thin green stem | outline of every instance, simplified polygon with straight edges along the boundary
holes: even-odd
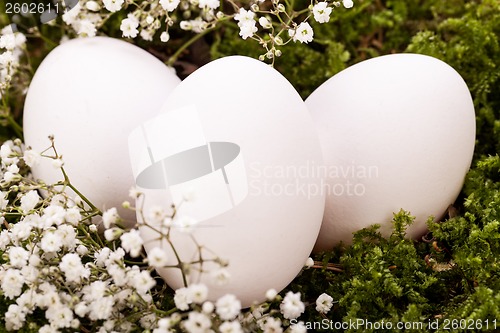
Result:
[[[23,129],[16,121],[9,112],[5,118],[6,118],[9,124],[15,132],[16,136],[22,140],[23,140]]]
[[[182,53],[190,46],[198,40],[210,32],[214,30],[217,26],[213,26],[215,27],[208,28],[200,33],[199,33],[194,36],[180,47],[179,48],[168,60],[166,64],[171,67]]]

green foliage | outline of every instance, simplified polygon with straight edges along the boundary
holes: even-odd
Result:
[[[460,214],[443,222],[428,222],[430,233],[428,242],[407,240],[403,237],[405,228],[413,221],[410,213],[402,211],[394,215],[394,232],[388,239],[382,238],[377,226],[362,230],[355,234],[352,245],[339,246],[334,250],[316,255],[314,259],[323,267],[304,270],[287,289],[301,293],[308,303],[305,314],[299,320],[316,322],[326,319],[335,322],[364,319],[374,322],[420,322],[426,324],[437,320],[443,325],[445,320],[477,320],[484,325],[489,320],[489,331],[493,331],[491,324],[494,319],[500,325],[500,189],[500,44],[500,2],[496,0],[471,1],[463,0],[414,0],[408,1],[358,0],[350,11],[340,7],[335,9],[328,24],[313,24],[316,40],[308,45],[293,43],[282,47],[283,56],[276,59],[275,67],[286,77],[305,98],[326,80],[348,66],[368,58],[394,52],[410,52],[430,55],[444,60],[461,74],[471,91],[476,110],[477,134],[474,163],[466,179],[462,194],[455,204]],[[240,39],[236,25],[232,23],[206,37],[212,58],[235,54],[248,55],[256,58],[265,52],[256,42]],[[329,314],[321,315],[315,310],[315,300],[323,292],[333,297],[335,303]],[[111,17],[106,33],[118,36],[116,28],[119,17]],[[430,327],[416,328],[411,332],[446,331],[466,331],[458,329],[445,330],[442,325],[440,329]],[[170,298],[165,298],[166,309],[172,306]],[[487,328],[475,326],[471,331],[483,331]],[[162,47],[150,46],[156,52],[163,52]],[[42,54],[49,50],[51,45],[43,45]],[[57,34],[53,27],[45,27],[53,34]],[[0,312],[5,313],[4,304],[0,303]],[[376,331],[347,329],[346,331]]]
[[[434,56],[443,60],[459,71],[468,85],[473,96],[477,114],[477,138],[479,143],[476,147],[476,156],[487,154],[493,154],[500,151],[500,97],[500,72],[498,68],[500,64],[499,56],[500,52],[500,2],[493,0],[483,1],[458,1],[452,16],[442,21],[435,30],[429,30],[420,32],[413,37],[407,51]],[[442,15],[449,11],[449,5],[440,4],[442,8],[435,7],[436,15]]]

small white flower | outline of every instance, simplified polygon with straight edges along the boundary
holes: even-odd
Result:
[[[352,8],[353,6],[353,1],[351,0],[343,0],[342,3],[343,1],[343,6],[346,8]]]
[[[11,304],[5,314],[5,321],[6,329],[9,331],[14,330],[18,330],[22,328],[24,324],[26,317],[26,309],[16,304]]]
[[[32,229],[32,225],[24,220],[19,221],[19,222],[14,224],[10,230],[12,239],[16,241],[23,241],[27,239],[30,235]]]
[[[91,320],[99,320],[108,319],[113,309],[114,301],[112,296],[106,296],[97,299],[89,304],[90,311],[88,315]]]
[[[293,36],[292,36],[294,41],[298,41],[302,43],[306,43],[306,44],[312,41],[313,39],[314,33],[312,28],[309,23],[305,22],[303,22],[299,24],[299,25],[296,29]]]
[[[238,24],[245,22],[251,22],[255,21],[255,13],[251,11],[248,11],[243,8],[240,8],[238,13],[234,16],[234,19],[239,22]]]
[[[193,303],[197,304],[201,304],[206,301],[208,294],[208,288],[203,284],[193,284],[188,287],[188,289],[191,295],[190,299],[191,299]]]
[[[99,11],[100,9],[100,5],[95,1],[91,1],[93,0],[89,1],[85,4],[87,9],[91,11]],[[107,0],[103,0],[105,1]]]
[[[55,169],[59,169],[63,167],[64,163],[65,162],[61,159],[63,158],[54,158],[56,159],[52,159],[52,165]]]
[[[160,0],[160,4],[166,11],[171,12],[175,10],[178,6],[180,2],[180,0]]]
[[[121,247],[127,252],[129,252],[132,257],[138,257],[142,249],[143,241],[139,233],[140,232],[135,229],[133,229],[128,232],[123,234],[120,238],[121,242]]]
[[[240,30],[239,35],[245,40],[248,38],[253,36],[256,31],[257,33],[258,29],[255,22],[256,21],[251,21],[242,23],[239,24]]]
[[[329,312],[333,304],[333,298],[327,294],[323,293],[317,298],[316,303],[316,310],[321,313],[325,314]]]
[[[29,149],[24,151],[23,159],[28,166],[31,167],[32,167],[36,165],[40,162],[41,157],[39,153],[31,149]]]
[[[301,301],[300,296],[301,296],[300,292],[294,293],[289,290],[285,297],[280,305],[280,309],[285,319],[295,319],[299,317],[305,310],[305,304]]]
[[[193,311],[188,314],[188,319],[183,322],[185,329],[190,333],[201,333],[208,332],[212,324],[210,319],[205,314]]]
[[[281,333],[283,332],[282,323],[280,319],[279,318],[271,317],[265,317],[258,321],[260,327],[263,331],[265,333]]]
[[[135,275],[132,282],[134,287],[141,296],[143,296],[152,288],[156,285],[156,281],[152,278],[148,270],[144,270],[139,273]]]
[[[120,10],[124,2],[124,0],[103,0],[104,5],[107,10],[111,12],[115,12]]]
[[[231,294],[226,294],[228,295],[223,296],[217,300],[216,304],[216,312],[222,320],[231,320],[235,319],[240,312],[241,308],[241,302],[237,299],[235,295]]]
[[[170,37],[171,36],[167,33],[169,32],[163,31],[160,36],[160,40],[165,43],[169,41]]]
[[[202,307],[202,311],[205,313],[209,314],[213,312],[215,308],[215,306],[212,302],[208,301],[207,301],[203,303]]]
[[[140,33],[141,38],[144,40],[148,41],[152,41],[153,39],[154,30],[153,32],[148,29],[142,29]]]
[[[243,333],[243,331],[241,327],[241,324],[237,321],[227,321],[223,323],[222,323],[219,328],[220,333]]]
[[[259,24],[265,29],[270,29],[272,27],[272,23],[265,17],[263,16],[259,18]]]
[[[50,205],[44,209],[44,214],[42,215],[42,219],[44,220],[46,225],[58,225],[63,224],[66,213],[65,209],[63,207],[55,205]]]
[[[4,49],[12,51],[13,50],[16,48],[16,39],[13,33],[9,34],[5,34],[0,37],[0,48],[4,48]]]
[[[188,31],[193,29],[193,26],[191,22],[189,21],[181,21],[179,25],[182,30]]]
[[[151,249],[148,254],[148,263],[153,267],[157,268],[166,266],[168,263],[168,256],[165,250],[159,247],[154,247],[156,248]]]
[[[53,230],[49,230],[44,233],[44,235],[40,243],[40,248],[45,252],[58,252],[61,248],[63,244],[62,241],[61,236]]]
[[[125,271],[122,267],[117,264],[108,264],[106,268],[108,272],[113,280],[115,285],[118,286],[123,286],[127,284],[128,283],[128,279],[127,275]]]
[[[4,294],[4,296],[10,299],[13,299],[21,294],[22,290],[25,280],[23,276],[19,270],[15,269],[7,269],[2,279],[1,284],[1,288]]]
[[[125,37],[133,38],[137,37],[138,33],[139,33],[138,29],[139,23],[138,19],[133,15],[129,14],[127,18],[122,20],[120,27],[120,29],[122,32],[122,36]]]
[[[119,216],[116,208],[114,207],[110,209],[109,209],[103,213],[102,217],[104,228],[106,229],[110,228],[111,225],[117,223],[119,219]]]
[[[111,252],[111,249],[107,247],[105,247],[95,252],[94,255],[96,265],[100,267],[104,267],[105,265],[106,260],[108,259]]]
[[[82,218],[79,208],[75,207],[73,207],[68,209],[67,209],[65,213],[65,218],[66,222],[67,222],[74,226],[77,226],[79,222],[80,222]]]
[[[61,225],[57,228],[56,232],[61,238],[62,243],[63,247],[64,247],[69,250],[73,250],[76,246],[76,241],[77,235],[74,227],[70,225],[66,224],[62,225]]]
[[[154,206],[149,210],[148,215],[148,221],[151,223],[157,224],[162,222],[167,216],[166,211],[160,206]]]
[[[63,21],[67,24],[70,25],[76,22],[78,16],[81,10],[81,7],[79,3],[78,2],[75,6],[68,11],[65,12],[62,17]]]
[[[89,252],[88,248],[85,245],[81,244],[77,246],[76,251],[81,257],[86,256]]]
[[[306,260],[305,265],[305,267],[310,268],[313,266],[314,266],[314,260],[310,257]]]
[[[202,9],[206,8],[211,9],[217,9],[220,5],[220,4],[219,0],[199,0],[198,8]]]
[[[74,309],[75,314],[76,314],[81,317],[84,317],[88,312],[90,310],[87,305],[86,302],[81,302],[77,304]]]
[[[319,23],[324,23],[329,22],[332,9],[331,7],[328,7],[328,3],[325,1],[321,2],[320,2],[315,5],[314,6],[312,12],[313,10],[314,19]]]
[[[53,327],[58,328],[67,328],[71,327],[71,323],[73,319],[73,311],[69,308],[61,304],[57,304],[48,308],[45,313],[45,317],[49,320],[49,322]]]
[[[175,293],[174,297],[174,301],[176,308],[182,311],[185,311],[189,309],[189,304],[191,304],[192,303],[191,294],[187,288],[183,287],[176,290]]]
[[[40,197],[37,192],[38,191],[32,190],[27,193],[21,198],[21,208],[24,213],[28,213],[30,211],[35,208],[35,207],[38,203],[40,199]]]
[[[274,300],[276,297],[278,293],[277,292],[275,289],[269,289],[266,293],[265,295],[267,300],[270,301]]]
[[[123,231],[122,229],[115,227],[114,228],[110,228],[105,230],[104,233],[105,239],[108,241],[112,241],[117,239],[122,235]]]
[[[76,27],[76,31],[79,36],[90,37],[94,37],[96,34],[96,27],[94,23],[87,19],[84,19],[77,22],[79,23],[75,25]]]
[[[176,227],[182,232],[187,232],[187,233],[191,232],[198,222],[196,219],[183,215],[185,216],[181,216],[174,220],[172,225]]]
[[[211,273],[211,277],[214,284],[218,286],[222,286],[226,285],[229,281],[231,277],[230,273],[225,269],[223,268],[219,268],[221,269],[212,270]]]
[[[23,247],[17,246],[15,247],[11,247],[9,250],[9,259],[10,263],[13,267],[20,268],[24,267],[27,263],[30,255],[28,251],[26,251]]]
[[[1,210],[5,210],[9,202],[7,196],[8,198],[8,193],[1,191],[0,192],[0,208]],[[23,210],[24,212],[24,209]]]
[[[65,275],[66,281],[71,282],[79,283],[83,279],[90,277],[90,270],[84,267],[78,254],[74,253],[69,253],[64,255],[59,266],[61,270]]]
[[[138,198],[141,194],[141,192],[135,187],[131,187],[133,188],[130,188],[129,192],[129,196],[134,199]]]

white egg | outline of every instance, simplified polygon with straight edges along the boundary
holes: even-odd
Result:
[[[136,46],[120,40],[103,37],[95,37],[68,41],[54,49],[43,61],[36,73],[29,88],[24,109],[24,132],[26,145],[30,146],[38,152],[50,147],[49,135],[54,135],[57,152],[63,156],[65,170],[74,186],[100,209],[118,208],[121,216],[130,221],[135,221],[135,213],[129,210],[121,209],[122,202],[129,199],[128,192],[135,184],[128,156],[127,139],[130,131],[140,123],[158,113],[170,93],[181,82],[174,72],[150,54]],[[50,160],[44,158],[40,164],[32,168],[34,177],[52,183],[63,179],[61,171],[54,168]]]
[[[418,237],[426,231],[426,219],[432,215],[436,220],[442,218],[448,206],[454,202],[460,191],[471,162],[475,143],[475,119],[474,108],[470,93],[463,79],[452,67],[437,59],[427,56],[412,54],[396,54],[384,56],[361,62],[337,74],[322,85],[307,98],[306,103],[314,119],[321,143],[326,167],[325,191],[327,195],[324,219],[315,250],[328,250],[341,241],[349,244],[354,232],[375,223],[381,224],[381,229],[384,235],[390,234],[392,214],[402,209],[409,211],[417,218],[407,231],[407,236]]]
[[[321,190],[321,179],[307,172],[311,168],[322,164],[321,150],[312,120],[303,101],[288,81],[274,69],[263,63],[247,57],[235,56],[216,60],[199,69],[182,82],[174,91],[160,114],[134,131],[129,138],[131,159],[138,186],[145,194],[144,214],[148,217],[156,206],[168,207],[171,202],[179,206],[170,236],[181,259],[187,261],[197,258],[197,248],[190,237],[229,263],[227,270],[231,277],[227,285],[219,286],[211,275],[215,265],[206,264],[203,268],[212,272],[199,275],[196,271],[199,265],[193,265],[190,282],[201,280],[209,286],[209,296],[212,301],[227,293],[235,294],[246,308],[254,302],[264,300],[266,291],[271,288],[280,290],[290,283],[304,265],[313,247],[321,224],[325,197]],[[177,261],[169,245],[158,242],[158,234],[145,226],[141,230],[147,252],[159,245],[169,251],[169,264],[176,265]],[[180,270],[174,269],[159,269],[162,276],[173,289],[183,286]],[[198,221],[191,234],[183,231],[182,227],[191,224],[193,220]],[[204,250],[203,254],[206,259],[213,258],[212,252]]]

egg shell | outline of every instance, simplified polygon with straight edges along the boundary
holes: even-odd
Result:
[[[127,143],[128,134],[135,126],[158,112],[170,93],[181,82],[174,72],[157,59],[142,49],[124,41],[105,37],[96,37],[71,40],[55,48],[43,61],[36,72],[30,85],[25,102],[23,124],[26,145],[39,152],[44,150],[50,146],[49,135],[54,135],[56,148],[59,154],[63,156],[64,167],[73,185],[100,209],[118,208],[120,214],[129,225],[135,222],[135,212],[121,208],[123,201],[129,200],[128,192],[135,183],[129,161]],[[32,168],[34,177],[52,183],[63,179],[61,171],[54,168],[49,159],[43,159],[41,163]]]
[[[316,251],[329,249],[340,242],[351,243],[353,232],[376,223],[381,224],[381,230],[386,237],[391,231],[392,214],[402,209],[409,211],[417,220],[407,229],[407,236],[417,238],[426,231],[426,220],[431,215],[437,220],[442,218],[448,206],[456,200],[472,160],[475,140],[475,116],[472,98],[465,82],[454,69],[442,61],[428,56],[413,54],[393,54],[364,61],[342,71],[323,84],[308,97],[306,102],[317,128],[327,169],[325,187],[327,195],[323,224],[315,247]]]
[[[132,164],[141,190],[144,194],[144,216],[151,216],[150,211],[158,206],[167,207],[172,202],[178,205],[170,238],[183,262],[196,258],[197,249],[190,236],[221,258],[229,262],[228,271],[231,277],[227,285],[217,285],[211,275],[217,265],[204,264],[203,269],[210,271],[200,275],[193,268],[189,282],[203,281],[209,288],[209,299],[214,300],[227,293],[235,294],[245,307],[264,300],[266,291],[271,288],[282,290],[300,272],[314,245],[321,223],[325,201],[320,178],[298,173],[298,169],[322,164],[321,150],[312,120],[302,99],[288,81],[276,70],[257,60],[240,56],[232,56],[213,61],[194,72],[176,88],[165,105],[161,114],[133,132],[129,140]],[[178,264],[168,242],[157,240],[158,234],[147,227],[142,227],[141,232],[147,252],[159,245],[168,251],[169,264]],[[184,286],[179,269],[158,269],[160,275],[175,289]],[[213,166],[204,172],[195,168],[208,159],[188,157],[207,150],[209,146]],[[186,217],[194,218],[199,222],[189,235],[176,226]],[[152,188],[165,185],[161,169],[162,162],[167,181],[167,189]],[[181,194],[187,191],[193,198],[185,202]],[[210,252],[204,252],[204,258],[213,257]],[[152,162],[159,168],[155,174]],[[187,172],[181,182],[181,171]],[[200,177],[190,176],[192,171]]]

